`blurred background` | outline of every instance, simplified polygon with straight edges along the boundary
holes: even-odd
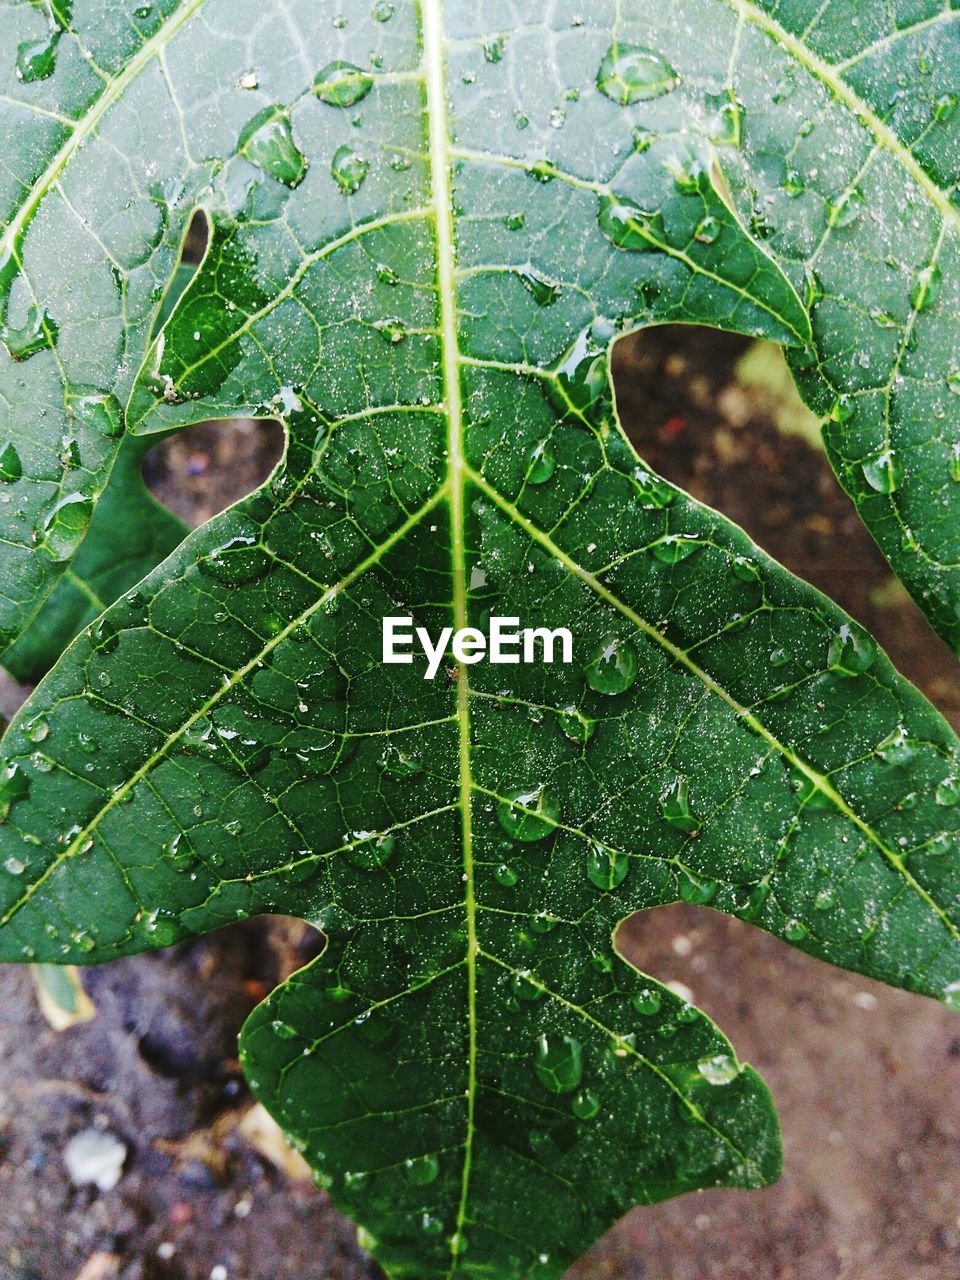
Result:
[[[319,935],[301,922],[270,920],[239,925],[177,948],[84,972],[85,996],[75,988],[38,990],[25,969],[0,968],[0,1280],[374,1280],[382,1274],[357,1248],[354,1228],[337,1214],[247,1094],[236,1058],[236,1035],[245,1016],[278,982],[317,953]],[[830,968],[708,908],[676,907],[636,916],[621,929],[620,948],[632,962],[663,981],[681,984],[770,1083],[781,1114],[786,1168],[781,1183],[760,1193],[708,1192],[629,1213],[568,1275],[574,1280],[960,1280],[960,1019],[938,1005]],[[818,426],[799,402],[778,349],[706,330],[664,327],[622,340],[615,359],[620,415],[639,452],[656,470],[745,527],[768,552],[838,601],[879,638],[896,665],[960,728],[960,681],[956,662],[893,578],[834,478],[820,446]],[[148,456],[144,475],[159,498],[195,526],[250,491],[273,470],[283,443],[278,425],[245,422],[196,427],[167,442]],[[0,712],[10,716],[26,692],[8,680],[0,686]]]

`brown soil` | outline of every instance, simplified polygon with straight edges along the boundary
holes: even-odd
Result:
[[[0,970],[0,1280],[308,1280],[372,1280],[381,1273],[357,1249],[352,1229],[317,1191],[291,1182],[256,1155],[234,1126],[251,1104],[234,1059],[236,1032],[246,1012],[279,979],[309,956],[312,943],[297,925],[256,921],[163,953],[87,972],[86,985],[98,1008],[96,1021],[58,1036],[39,1014],[26,971]],[[780,1184],[761,1193],[708,1192],[628,1215],[569,1275],[577,1280],[960,1280],[960,1022],[939,1006],[830,969],[746,926],[701,908],[672,908],[633,918],[621,932],[627,957],[662,980],[683,982],[772,1086],[783,1122],[786,1172]],[[734,377],[743,341],[697,331],[663,329],[629,340],[617,353],[622,414],[641,452],[655,467],[746,527],[766,549],[838,600],[878,635],[900,668],[960,724],[960,685],[954,660],[900,593],[818,450],[777,432],[771,406]],[[147,474],[157,493],[195,523],[252,488],[274,463],[280,444],[275,428],[248,426],[198,428],[168,443],[148,460]],[[129,1148],[123,1177],[113,1192],[77,1190],[68,1179],[61,1155],[70,1136],[87,1127],[105,1127]]]

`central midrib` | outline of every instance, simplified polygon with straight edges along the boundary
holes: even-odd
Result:
[[[443,0],[421,0],[431,177],[436,221],[437,268],[445,406],[448,423],[447,491],[451,524],[450,535],[455,629],[460,630],[468,625],[464,521],[466,469],[463,451],[463,410],[457,312],[454,219],[451,183],[451,146],[447,91]],[[456,1273],[467,1213],[473,1152],[477,1074],[477,1044],[476,973],[478,953],[471,811],[472,791],[469,689],[466,666],[461,664],[457,672],[457,700],[459,735],[459,766],[467,943],[468,1017],[467,1111],[460,1202],[451,1247],[450,1277]]]

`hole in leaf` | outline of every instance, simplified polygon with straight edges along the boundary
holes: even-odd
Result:
[[[192,526],[196,527],[257,489],[273,471],[283,452],[285,432],[278,421],[238,419],[200,424],[178,433],[151,450],[146,456],[143,467],[145,481],[158,500]]]
[[[899,585],[838,482],[821,447],[816,422],[799,401],[779,347],[701,327],[679,325],[646,328],[620,340],[614,352],[614,376],[620,420],[637,451],[654,470],[742,526],[764,550],[802,578],[823,590],[874,634],[902,672],[921,686],[956,723],[960,723],[960,695],[952,656]]]

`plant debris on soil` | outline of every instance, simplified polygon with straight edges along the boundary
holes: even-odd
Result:
[[[57,1034],[43,1018],[27,970],[0,968],[0,1280],[374,1280],[383,1274],[358,1248],[352,1224],[260,1138],[236,1056],[236,1035],[245,1016],[279,981],[316,954],[323,940],[297,921],[258,920],[158,953],[84,972],[96,1019]],[[781,1183],[760,1193],[707,1192],[630,1213],[568,1275],[575,1280],[960,1280],[960,1020],[939,1005],[827,967],[753,928],[704,908],[674,907],[636,916],[621,928],[618,945],[634,964],[675,985],[717,1020],[739,1051],[769,1081],[782,1116],[786,1168]],[[897,665],[960,726],[960,688],[955,661],[895,581],[836,481],[772,355],[743,340],[698,329],[659,328],[621,342],[615,360],[621,416],[639,451],[655,469],[742,525],[770,553],[832,596],[878,637]],[[150,454],[144,472],[157,495],[195,525],[250,491],[273,469],[282,449],[282,433],[275,423],[194,427]],[[3,709],[11,712],[23,692],[6,684]]]

